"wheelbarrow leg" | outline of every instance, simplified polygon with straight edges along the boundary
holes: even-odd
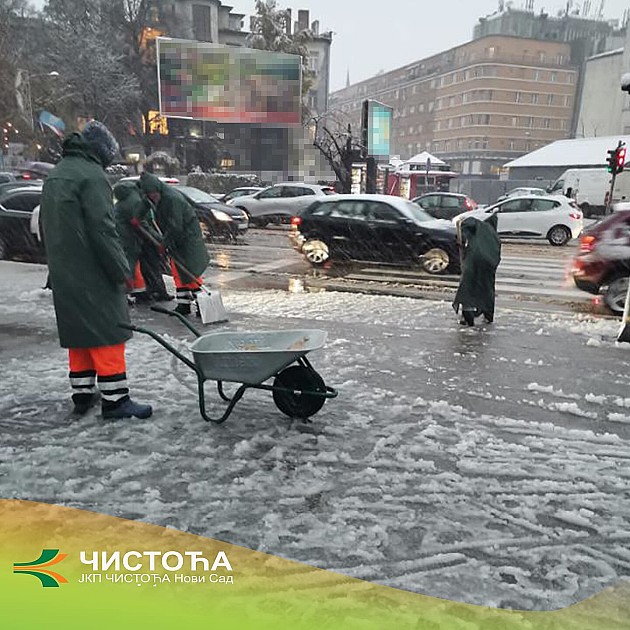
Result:
[[[208,415],[206,411],[204,385],[205,381],[199,374],[198,376],[199,404],[200,414],[206,422],[211,422],[215,424],[221,424],[227,420],[235,406],[243,396],[249,386],[244,384],[239,387],[230,401],[223,415],[219,418],[214,418]]]
[[[226,395],[223,388],[223,382],[218,380],[217,384],[217,388],[219,395],[224,401],[229,403],[232,399]]]

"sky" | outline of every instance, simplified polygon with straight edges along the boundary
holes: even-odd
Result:
[[[296,19],[298,9],[310,9],[310,20],[320,20],[321,30],[334,32],[331,59],[331,91],[345,86],[348,70],[353,83],[370,77],[382,70],[390,70],[466,42],[472,37],[472,31],[479,17],[490,14],[497,9],[498,0],[442,0],[438,3],[427,0],[398,0],[394,3],[359,0],[299,0],[294,4],[289,0],[277,2],[282,7],[291,6]],[[621,18],[626,8],[630,8],[630,0],[605,0],[605,18]],[[543,9],[552,14],[566,6],[566,0],[535,0],[536,13]],[[234,0],[224,3],[234,7],[235,12],[250,14],[255,4],[253,0]],[[601,0],[591,0],[592,6],[598,8]],[[514,0],[514,7],[520,7],[524,0]],[[35,0],[34,4],[41,7],[44,0]],[[581,2],[573,0],[574,7]],[[246,18],[245,28],[250,24]]]

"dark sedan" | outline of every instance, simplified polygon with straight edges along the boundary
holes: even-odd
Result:
[[[196,188],[188,186],[176,185],[172,187],[181,193],[195,209],[199,217],[204,238],[211,241],[220,238],[236,242],[237,238],[245,234],[249,226],[247,215],[241,210],[220,202],[213,196]]]
[[[455,227],[451,222],[435,220],[415,204],[397,197],[382,195],[339,195],[319,199],[291,220],[292,230],[290,238],[295,248],[302,252],[312,265],[319,266],[329,261],[346,259],[379,262],[409,266],[419,266],[432,275],[448,272],[459,273],[460,260]]]
[[[442,219],[451,220],[462,213],[476,209],[478,205],[475,201],[466,195],[454,193],[440,192],[429,193],[413,199],[413,203],[417,204],[430,215],[437,219]]]
[[[45,260],[45,253],[42,245],[31,232],[31,219],[33,211],[40,203],[42,191],[41,187],[35,186],[23,186],[12,188],[4,188],[0,193],[0,259],[18,258],[39,261]]]

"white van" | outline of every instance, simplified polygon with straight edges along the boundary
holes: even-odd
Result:
[[[592,168],[590,169],[569,169],[547,190],[551,194],[564,195],[574,199],[581,210],[585,218],[604,215],[608,193],[610,189],[611,175],[606,168]]]
[[[621,174],[617,175],[613,192],[612,202],[614,210],[624,209],[628,209],[628,204],[630,204],[630,172],[625,170]]]

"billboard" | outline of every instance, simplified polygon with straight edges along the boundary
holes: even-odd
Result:
[[[197,119],[227,123],[253,123],[282,126],[301,124],[301,56],[166,38],[157,38],[157,46],[160,111],[162,116]]]
[[[393,108],[373,100],[366,100],[363,104],[363,119],[362,123],[363,137],[363,143],[366,149],[367,157],[372,157],[377,159],[388,160],[390,156],[390,146],[392,130]]]

